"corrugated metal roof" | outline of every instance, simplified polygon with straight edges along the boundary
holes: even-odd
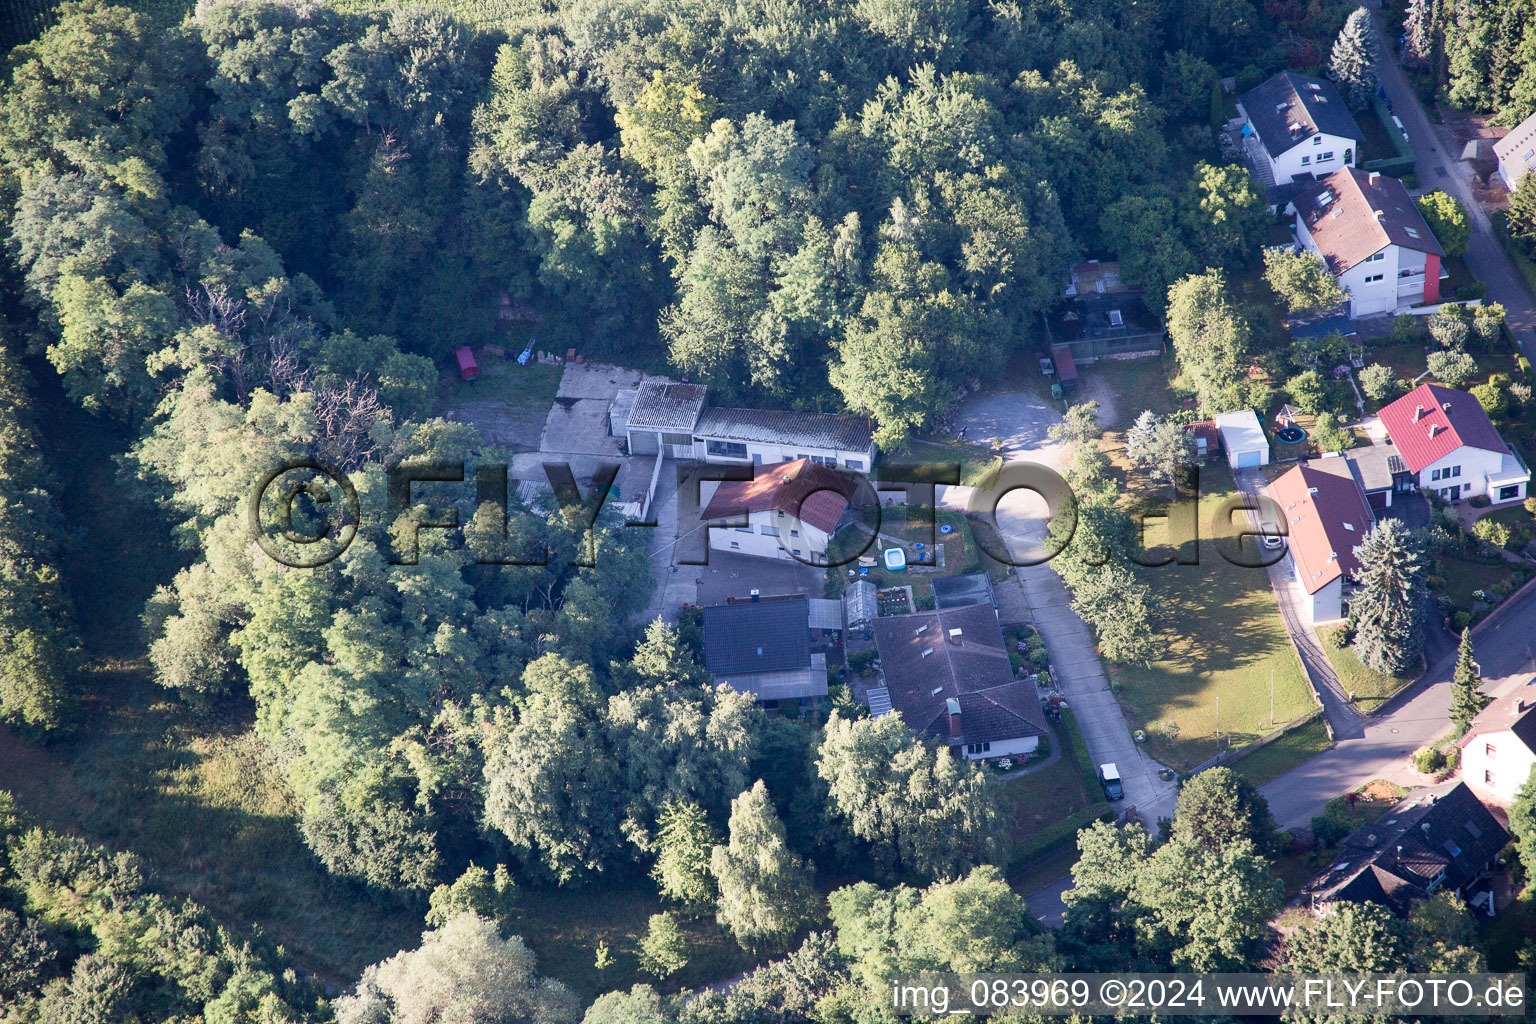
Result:
[[[630,428],[679,432],[691,432],[705,403],[707,389],[698,385],[679,384],[660,381],[647,381],[640,384],[630,410],[628,424]]]
[[[889,691],[886,687],[874,687],[867,690],[868,702],[872,717],[878,718],[891,713],[893,708]]]
[[[710,408],[701,415],[695,433],[707,438],[781,444],[787,446],[799,444],[812,448],[862,452],[868,450],[872,442],[873,428],[867,417],[777,410]]]

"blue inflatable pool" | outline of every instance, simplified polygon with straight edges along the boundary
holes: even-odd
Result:
[[[904,551],[898,547],[884,550],[883,557],[885,568],[890,571],[902,571],[908,566]]]

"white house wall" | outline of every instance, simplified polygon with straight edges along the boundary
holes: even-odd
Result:
[[[1496,475],[1501,468],[1504,455],[1465,445],[1422,469],[1418,476],[1420,486],[1423,490],[1438,492],[1459,484],[1461,488],[1458,501],[1486,493],[1486,476],[1491,473]],[[1435,470],[1444,470],[1456,466],[1461,466],[1460,475],[1438,480],[1433,479]]]
[[[1478,794],[1504,806],[1511,804],[1536,764],[1536,755],[1509,730],[1476,734],[1466,741],[1462,751],[1460,772],[1463,780]]]
[[[1358,159],[1356,142],[1351,139],[1320,133],[1303,140],[1279,156],[1269,160],[1275,183],[1281,185],[1289,183],[1298,175],[1308,173],[1320,178],[1332,173],[1346,166],[1352,166]],[[1332,153],[1332,158],[1326,161],[1320,159],[1324,153]]]
[[[743,528],[712,526],[708,529],[709,547],[713,550],[737,552],[760,557],[789,560],[798,549],[800,559],[824,559],[829,538],[826,533],[778,510],[766,510],[748,515],[748,526]]]
[[[741,465],[762,464],[770,465],[805,458],[816,458],[826,463],[867,473],[871,468],[874,457],[874,446],[864,450],[849,450],[783,443],[755,442],[731,442],[745,445],[746,456],[736,457],[710,452],[708,441],[713,440],[725,442],[732,439],[701,436],[695,436],[692,458],[713,464]]]
[[[974,753],[970,752],[969,745],[957,745],[950,749],[962,754],[967,760],[994,759],[1003,757],[1027,755],[1033,753],[1039,746],[1039,736],[1030,736],[990,742],[985,751]]]

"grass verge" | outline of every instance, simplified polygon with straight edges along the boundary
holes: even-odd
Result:
[[[1288,730],[1275,740],[1241,757],[1231,764],[1232,769],[1245,777],[1254,786],[1261,786],[1331,748],[1333,744],[1321,717]]]
[[[1331,638],[1345,627],[1339,626],[1320,626],[1317,631],[1322,642],[1321,646],[1346,692],[1353,695],[1353,704],[1362,711],[1369,712],[1378,709],[1417,678],[1418,672],[1406,675],[1394,675],[1377,672],[1364,665],[1351,647],[1339,648],[1334,645]]]

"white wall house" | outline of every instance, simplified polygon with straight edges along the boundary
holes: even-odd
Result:
[[[1272,482],[1267,491],[1284,517],[1284,533],[1295,579],[1305,597],[1300,603],[1312,623],[1327,622],[1342,618],[1352,576],[1361,567],[1353,552],[1376,522],[1363,492],[1342,460],[1318,460],[1295,467]]]
[[[870,473],[876,454],[871,421],[867,417],[789,411],[708,407],[705,387],[660,381],[646,381],[636,389],[619,392],[610,410],[610,431],[625,435],[631,455],[653,455],[663,451],[670,458],[718,464],[767,465],[801,459]]]
[[[1521,501],[1527,496],[1530,473],[1520,456],[1503,440],[1479,402],[1468,393],[1434,384],[1424,384],[1380,410],[1380,419],[1398,453],[1420,488],[1453,502],[1485,494],[1494,503]]]
[[[1513,802],[1536,764],[1536,686],[1529,683],[1514,693],[1493,702],[1477,716],[1467,734],[1458,743],[1461,749],[1460,774],[1464,782],[1483,800],[1506,807]]]
[[[1500,175],[1511,192],[1515,191],[1526,174],[1536,168],[1536,113],[1532,114],[1493,145],[1493,151],[1498,161]]]
[[[1358,162],[1362,134],[1333,82],[1287,71],[1279,74],[1242,96],[1239,104],[1248,130],[1257,139],[1275,185],[1284,185],[1303,175],[1323,176]]]
[[[1349,297],[1350,318],[1387,313],[1422,303],[1438,303],[1444,252],[1400,180],[1346,168],[1330,175],[1294,198],[1296,238],[1303,247],[1321,256]]]
[[[856,489],[852,479],[804,459],[755,467],[753,481],[705,481],[701,486],[701,499],[705,504],[699,518],[704,521],[734,522],[746,519],[742,526],[713,525],[708,528],[710,550],[727,551],[773,559],[797,559],[814,563],[823,563],[832,536]]]

